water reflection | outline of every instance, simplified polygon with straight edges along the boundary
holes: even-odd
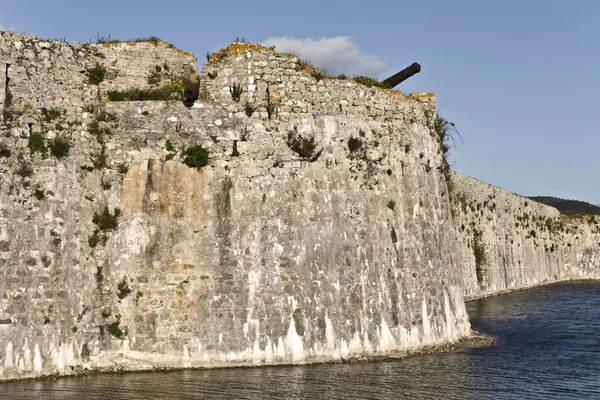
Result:
[[[467,305],[474,329],[496,335],[497,346],[469,350],[462,353],[436,354],[389,362],[189,371],[103,375],[61,379],[0,384],[0,399],[185,399],[205,398],[224,399],[314,399],[318,398],[345,399],[391,399],[406,398],[429,399],[529,399],[600,398],[600,306],[600,283],[581,282],[557,285],[475,301]]]

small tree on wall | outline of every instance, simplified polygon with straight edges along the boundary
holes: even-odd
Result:
[[[184,158],[183,162],[188,166],[192,168],[199,170],[204,166],[208,165],[208,158],[209,154],[208,151],[201,146],[197,145],[189,148],[184,152]]]

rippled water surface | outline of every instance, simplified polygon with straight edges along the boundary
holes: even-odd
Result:
[[[393,399],[404,398],[427,399],[600,399],[600,282],[576,282],[556,285],[474,301],[467,304],[473,328],[497,337],[497,344],[493,347],[473,349],[460,353],[430,355],[389,362],[214,370],[100,375],[76,378],[19,382],[0,384],[0,399],[185,399],[208,398],[247,399],[303,399],[326,398],[351,399]]]

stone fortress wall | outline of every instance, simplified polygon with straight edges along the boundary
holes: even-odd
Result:
[[[160,41],[74,45],[6,32],[0,35],[0,54],[7,68],[0,68],[0,99],[5,123],[0,134],[0,264],[4,276],[0,284],[0,380],[54,374],[72,374],[88,369],[139,369],[316,362],[391,354],[452,342],[471,334],[462,296],[572,276],[594,276],[598,270],[598,235],[593,225],[575,224],[559,238],[533,241],[509,230],[513,218],[520,217],[523,199],[454,173],[452,194],[440,170],[442,155],[434,130],[435,98],[430,94],[405,96],[399,92],[369,88],[350,80],[318,78],[294,56],[249,44],[236,43],[214,54],[202,69],[199,100],[190,105],[177,101],[108,101],[110,90],[146,90],[194,79],[197,73],[195,57]],[[198,170],[184,165],[185,150],[199,144],[209,152],[209,165]],[[484,274],[478,283],[472,233],[480,229],[485,252]],[[48,148],[58,137],[71,143],[67,157],[56,158]],[[504,200],[489,212],[476,209],[488,192]],[[89,71],[97,65],[105,66],[107,76],[98,84],[89,84]],[[538,214],[559,220],[555,210],[529,203]],[[550,257],[539,247],[552,244],[557,246]],[[241,88],[239,100],[231,94]]]
[[[464,293],[470,298],[506,290],[517,289],[570,278],[598,278],[600,274],[600,217],[589,217],[581,218],[562,216],[556,209],[482,182],[459,173],[453,173],[452,180],[455,190],[453,209],[461,251]],[[481,252],[481,272],[478,280],[474,250],[477,242]]]

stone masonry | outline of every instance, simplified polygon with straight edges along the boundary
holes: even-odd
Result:
[[[517,213],[522,201],[498,189],[497,197],[506,199],[487,215],[469,211],[471,204],[494,189],[481,190],[484,184],[456,175],[452,194],[441,172],[442,154],[434,129],[435,99],[431,94],[405,96],[400,92],[366,87],[351,80],[321,78],[292,54],[280,54],[260,46],[237,42],[212,55],[201,71],[199,99],[190,105],[171,98],[158,101],[109,101],[109,90],[147,90],[197,79],[196,58],[161,41],[73,45],[10,33],[0,33],[0,101],[3,113],[0,153],[0,380],[95,370],[203,367],[317,362],[402,353],[458,340],[471,334],[462,295],[572,276],[598,274],[597,232],[579,225],[559,240],[572,240],[572,251],[560,246],[562,257],[553,261],[558,267],[540,262],[550,241],[521,239],[527,252],[500,263],[505,250],[511,219],[501,231],[489,223]],[[484,280],[477,282],[471,239],[474,229],[481,230],[487,253]],[[208,150],[208,165],[198,169],[185,165],[186,150],[196,145]],[[99,64],[107,71],[101,83],[89,84],[90,70]],[[57,157],[51,148],[60,139],[70,144],[67,156]],[[537,214],[557,220],[559,216],[549,208],[536,206]],[[501,275],[497,265],[509,265],[513,268]],[[504,250],[490,250],[504,239]],[[519,273],[509,263],[521,260]]]

